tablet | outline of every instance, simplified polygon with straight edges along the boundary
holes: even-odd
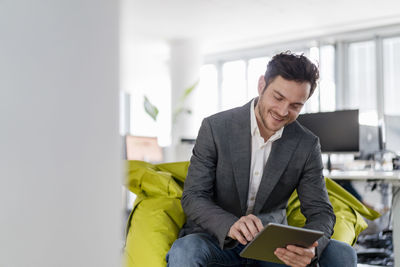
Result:
[[[254,239],[243,249],[240,255],[242,257],[266,261],[283,264],[285,264],[274,255],[275,248],[282,248],[288,245],[295,245],[303,247],[309,247],[316,241],[323,236],[324,232],[309,229],[290,226],[281,224],[269,223],[262,231],[258,233]]]

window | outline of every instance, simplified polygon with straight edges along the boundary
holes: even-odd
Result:
[[[245,74],[246,72],[246,66],[245,61],[241,60],[233,61],[227,62],[223,64],[222,75],[223,79],[222,86],[222,94],[221,98],[222,110],[224,110],[240,106],[242,106],[247,98],[247,87]]]
[[[376,100],[376,74],[375,51],[375,43],[372,41],[368,41],[364,42],[350,43],[348,54],[349,54],[348,63],[349,67],[348,78],[348,108],[359,108],[361,112],[375,110],[377,109]],[[364,97],[369,96],[371,97]]]
[[[265,56],[260,57],[256,57],[245,60],[228,61],[223,63],[222,68],[222,91],[219,110],[224,110],[242,105],[258,95],[258,81],[260,76],[265,74],[266,69],[271,57]],[[317,86],[312,97],[307,101],[305,106],[302,110],[302,112],[332,111],[335,110],[336,104],[335,98],[336,94],[335,77],[335,48],[332,44],[319,47],[316,46],[309,48],[293,50],[295,54],[303,54],[310,58],[311,61],[320,67],[320,82]]]
[[[390,115],[400,115],[400,108],[398,102],[400,98],[400,89],[399,91],[400,77],[399,75],[400,71],[400,37],[395,38],[388,38],[383,40],[383,71],[384,93],[384,113]]]
[[[200,72],[200,82],[197,88],[193,92],[195,101],[193,101],[193,117],[195,121],[196,133],[200,127],[201,123],[204,118],[213,114],[218,111],[218,97],[219,99],[218,90],[218,83],[217,70],[215,65],[210,64],[206,64],[201,67]]]
[[[260,76],[265,74],[266,68],[268,63],[270,59],[269,57],[258,57],[260,58],[256,58],[250,59],[248,62],[247,77],[247,100],[249,101],[253,98],[257,96],[258,96],[258,81]]]
[[[360,113],[360,123],[367,125],[378,125],[377,108],[376,75],[375,46],[375,41],[366,41],[364,42],[351,43],[349,46],[348,51],[349,56],[348,61],[349,70],[348,75],[348,97],[347,101],[348,103],[347,108],[359,109]]]
[[[324,45],[326,46],[321,46],[320,51],[320,72],[319,91],[320,111],[334,111],[336,107],[336,95],[335,72],[335,49],[333,45]]]
[[[302,111],[305,112],[310,113],[319,111],[320,97],[320,89],[318,84],[313,94],[307,101]],[[312,62],[318,66],[320,61],[319,54],[319,48],[317,47],[312,47],[303,54],[308,57]]]
[[[352,35],[348,35],[348,39],[341,37],[342,42],[332,43],[333,38],[329,40],[330,44],[324,44],[307,48],[303,43],[299,43],[293,47],[285,47],[281,51],[289,49],[297,54],[303,53],[319,66],[320,74],[320,80],[314,93],[303,108],[302,112],[334,111],[338,107],[346,109],[360,109],[360,123],[370,125],[378,125],[378,114],[400,115],[400,107],[397,103],[397,99],[400,99],[400,91],[396,88],[400,81],[400,55],[400,36],[385,38],[376,33],[367,36],[372,39],[364,41],[354,40]],[[226,54],[219,59],[217,55],[213,60],[223,67],[216,70],[222,79],[222,84],[220,90],[218,110],[223,110],[242,105],[259,94],[257,88],[259,76],[264,74],[271,55],[277,53],[275,46],[269,51],[242,51],[243,58],[238,54],[232,54],[230,58],[237,58],[241,60],[225,61]],[[378,69],[381,63],[376,58],[378,54],[382,54],[383,72]],[[383,88],[379,85],[376,81],[382,81]],[[254,56],[249,58],[249,54]]]
[[[139,76],[135,76],[136,79],[133,85],[135,89],[134,93],[130,95],[131,110],[130,115],[130,134],[138,136],[157,136],[160,146],[168,146],[171,142],[170,132],[171,128],[171,83],[169,75],[169,67],[165,62],[163,64],[154,64],[152,72],[144,70],[147,75]],[[157,108],[159,112],[156,120],[153,120],[146,112],[144,106],[144,97],[147,97],[151,104]],[[157,73],[157,79],[154,80],[153,73]],[[161,131],[158,129],[164,129]]]

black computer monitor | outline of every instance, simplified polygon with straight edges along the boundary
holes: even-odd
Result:
[[[359,123],[359,114],[358,110],[340,110],[342,111],[325,112],[302,114],[298,117],[297,121],[319,137],[321,146],[321,151],[327,153],[357,153],[360,151],[359,142],[360,138]]]

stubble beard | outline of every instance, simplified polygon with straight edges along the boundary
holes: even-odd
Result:
[[[264,116],[265,108],[262,104],[262,103],[260,100],[258,107],[258,113],[261,120],[262,124],[265,129],[270,130],[268,127],[266,119]]]
[[[260,129],[260,132],[265,132],[268,136],[272,136],[276,132],[275,130],[268,127],[267,118],[265,117],[269,115],[266,113],[266,109],[264,105],[263,105],[261,101],[260,101],[258,105],[258,113],[260,120],[261,118],[261,123],[263,127],[263,129]],[[268,112],[269,114],[269,111]]]
[[[266,113],[266,109],[264,105],[263,105],[261,101],[260,101],[257,106],[258,106],[258,110],[259,118],[261,119],[261,123],[262,123],[264,129],[270,132],[274,133],[278,131],[280,129],[276,130],[272,129],[269,127],[268,128],[267,120],[264,114],[266,114],[266,116],[268,116],[268,113],[271,113],[271,111],[269,111]],[[291,121],[283,123],[285,124],[280,128],[287,126],[290,122]]]

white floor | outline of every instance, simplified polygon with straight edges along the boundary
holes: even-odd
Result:
[[[381,267],[377,265],[360,264],[357,264],[357,267]]]

